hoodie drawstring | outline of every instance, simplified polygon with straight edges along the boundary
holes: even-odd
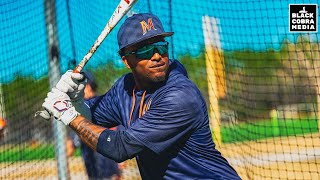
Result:
[[[147,104],[144,104],[145,97],[146,91],[144,91],[142,95],[139,109],[139,118],[141,118],[149,108],[151,103],[151,97]],[[132,106],[130,114],[130,118],[128,122],[128,126],[130,126],[130,122],[131,123],[134,110],[136,101],[135,95],[135,91],[136,87],[134,87],[133,91]]]

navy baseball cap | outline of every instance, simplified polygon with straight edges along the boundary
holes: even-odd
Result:
[[[142,13],[140,14],[135,14],[131,17],[127,18],[120,28],[117,35],[119,48],[120,50],[143,41],[154,37],[161,36],[165,37],[170,36],[174,34],[174,32],[165,32],[161,22],[158,17],[150,13]]]

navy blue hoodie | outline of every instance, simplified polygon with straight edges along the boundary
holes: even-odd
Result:
[[[110,127],[121,125],[126,129],[122,131],[113,131],[107,130],[103,131],[98,140],[97,151],[106,156],[119,162],[136,157],[142,179],[235,179],[240,179],[235,170],[231,167],[227,161],[215,147],[210,129],[206,104],[199,90],[193,82],[188,79],[186,71],[182,64],[175,60],[170,60],[168,79],[159,86],[156,90],[144,91],[134,90],[135,84],[133,76],[131,73],[122,76],[106,94],[91,100],[86,103],[91,107],[93,122],[104,127]]]

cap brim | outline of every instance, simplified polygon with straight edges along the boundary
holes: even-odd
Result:
[[[175,33],[173,32],[164,32],[166,33],[156,34],[158,35],[149,36],[141,38],[135,42],[129,44],[124,47],[123,46],[120,50],[124,48],[126,48],[139,43],[145,40],[156,37],[160,36],[165,37],[171,36]]]

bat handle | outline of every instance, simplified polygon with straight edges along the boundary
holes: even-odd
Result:
[[[73,71],[73,73],[80,73],[82,71],[83,67],[82,68],[79,64]]]

